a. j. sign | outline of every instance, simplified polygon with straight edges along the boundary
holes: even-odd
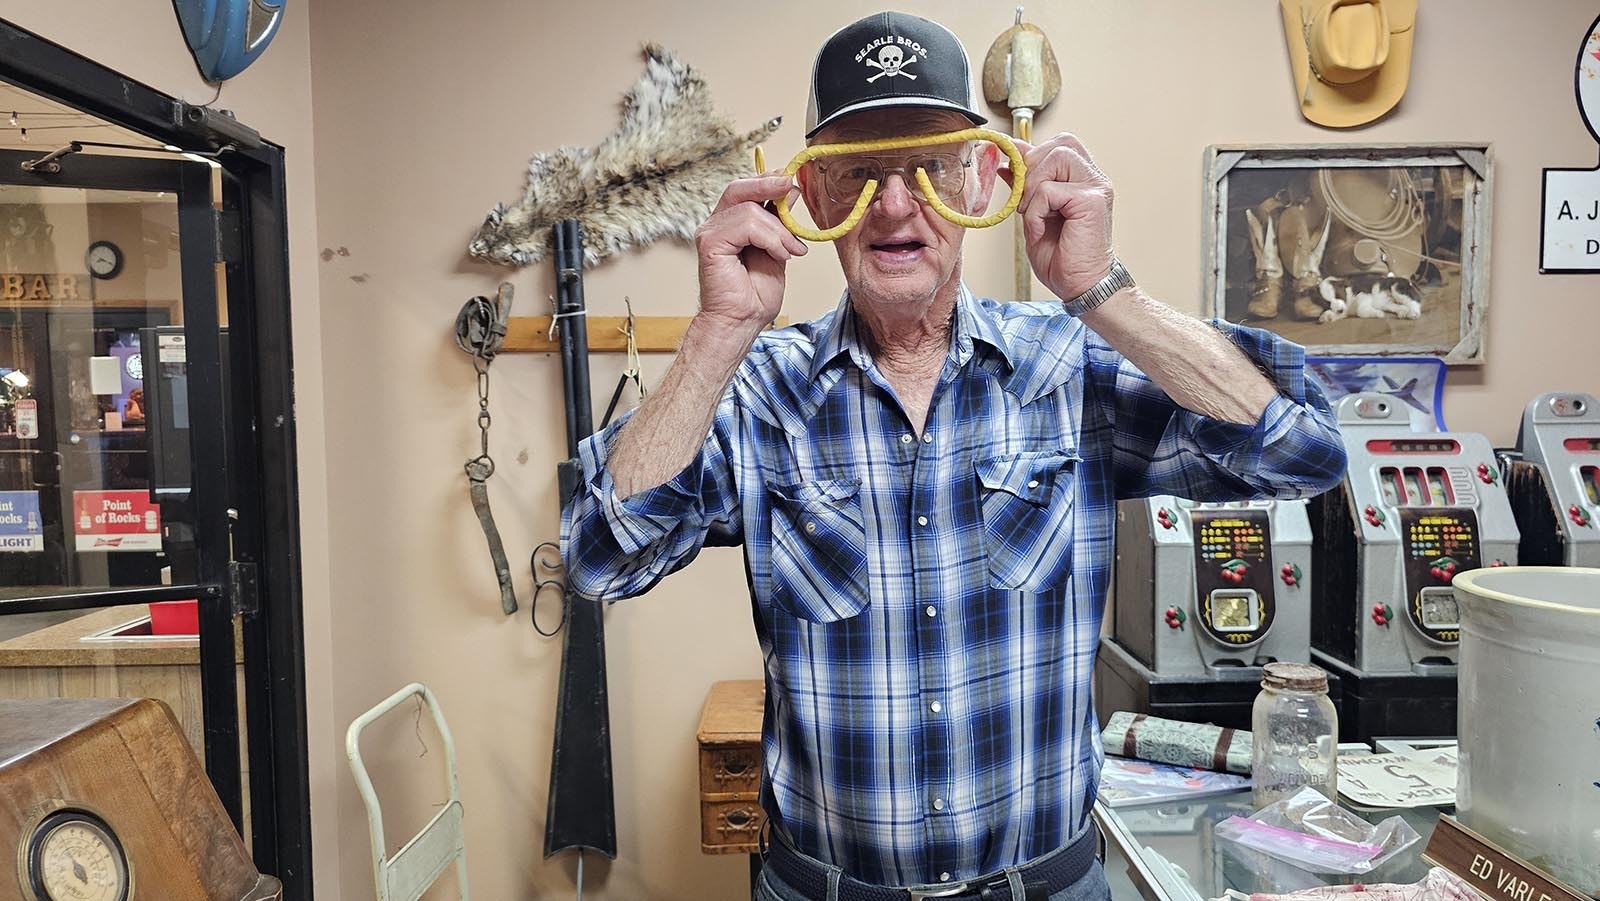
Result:
[[[1551,273],[1600,273],[1600,168],[1590,169],[1544,169],[1540,270]],[[1600,143],[1600,17],[1586,31],[1576,60],[1574,77],[1576,99],[1589,132]]]

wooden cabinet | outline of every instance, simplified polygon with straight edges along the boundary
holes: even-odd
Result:
[[[700,802],[702,849],[704,853],[757,853],[765,818],[758,799],[762,775],[761,729],[764,704],[764,685],[760,679],[714,682],[707,696],[698,729]]]

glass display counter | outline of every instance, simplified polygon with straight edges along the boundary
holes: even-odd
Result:
[[[1127,885],[1148,901],[1189,901],[1219,897],[1229,888],[1242,892],[1287,892],[1324,884],[1363,882],[1411,883],[1422,880],[1430,867],[1420,859],[1441,813],[1452,813],[1452,808],[1427,807],[1404,810],[1345,808],[1375,824],[1393,815],[1401,815],[1422,838],[1374,872],[1357,877],[1321,877],[1216,839],[1213,827],[1232,816],[1248,817],[1253,811],[1252,792],[1246,790],[1202,799],[1113,808],[1097,802],[1093,813],[1107,841],[1106,871],[1116,899],[1127,897]]]

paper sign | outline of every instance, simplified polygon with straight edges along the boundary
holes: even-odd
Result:
[[[1451,805],[1455,803],[1458,751],[1454,746],[1402,753],[1338,758],[1338,790],[1340,795],[1356,805],[1382,809]]]
[[[75,543],[77,551],[154,551],[162,548],[159,508],[150,502],[148,491],[133,490],[129,491],[75,491],[73,497]]]
[[[1545,169],[1543,175],[1540,270],[1547,273],[1600,272],[1600,169]],[[1600,142],[1600,17],[1585,31],[1576,62],[1575,91],[1582,116],[1592,136]]]
[[[38,491],[0,491],[0,552],[39,552],[45,549],[40,511]]]
[[[157,336],[158,344],[158,359],[160,363],[166,363],[181,364],[186,363],[186,335],[180,334],[162,334]]]
[[[98,357],[91,357],[89,370],[91,393],[98,395],[114,395],[122,392],[122,371],[121,362],[117,357],[111,356]]]
[[[17,437],[21,439],[37,439],[39,435],[39,417],[37,401],[31,398],[18,400],[15,405],[15,432]]]
[[[1600,171],[1545,169],[1544,174],[1544,210],[1541,270],[1547,272],[1600,272]]]

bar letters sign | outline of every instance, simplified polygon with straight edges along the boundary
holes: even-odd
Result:
[[[1547,273],[1600,273],[1600,168],[1590,169],[1545,169],[1543,174],[1540,271]],[[1596,141],[1600,142],[1600,76],[1600,17],[1586,31],[1577,57],[1574,79],[1576,99],[1586,125]]]

